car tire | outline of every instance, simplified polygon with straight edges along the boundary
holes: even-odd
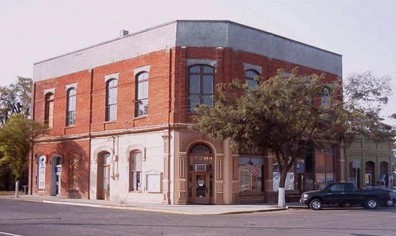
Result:
[[[370,209],[374,209],[378,207],[378,203],[377,199],[373,198],[368,198],[365,202],[365,208]]]
[[[317,199],[312,199],[309,204],[309,208],[315,210],[320,210],[322,207],[322,202],[321,200],[316,198]]]

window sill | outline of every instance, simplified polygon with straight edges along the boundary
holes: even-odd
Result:
[[[147,113],[146,115],[138,116],[139,117],[134,117],[134,121],[135,120],[147,119],[148,117]]]
[[[135,191],[134,189],[133,191],[129,191],[129,193],[142,193],[142,190],[137,190]]]
[[[116,120],[113,120],[109,121],[104,121],[104,124],[109,124],[116,123]]]

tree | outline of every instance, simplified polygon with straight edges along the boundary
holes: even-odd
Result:
[[[33,146],[33,142],[35,138],[39,135],[43,133],[44,128],[41,124],[37,123],[32,120],[28,119],[25,115],[21,114],[16,114],[11,116],[7,122],[3,126],[0,130],[0,150],[3,154],[3,156],[0,160],[0,165],[5,165],[10,168],[15,180],[15,196],[18,197],[19,182],[21,178],[28,169],[28,156]]]
[[[4,125],[7,122],[8,118],[14,114],[22,114],[29,118],[30,114],[31,102],[32,79],[19,76],[16,82],[8,86],[0,87],[0,127]],[[8,182],[11,177],[11,172],[8,167],[0,165],[0,170],[2,177],[0,180],[0,189],[8,189],[9,184]],[[0,153],[0,159],[2,159],[2,153]]]
[[[32,91],[31,93],[32,87],[32,79],[19,76],[16,83],[12,84],[7,87],[0,87],[0,120],[3,125],[12,114],[23,114],[26,116],[30,116],[31,99]]]
[[[367,92],[373,92],[375,98],[380,97],[382,90],[375,86],[368,86],[359,97],[360,86],[347,88],[347,91],[357,96],[351,96],[351,101],[343,101],[343,92],[341,80],[330,81],[323,75],[298,75],[297,68],[287,77],[283,71],[279,70],[277,75],[267,80],[257,77],[258,85],[251,89],[243,81],[235,80],[231,83],[222,83],[217,85],[217,92],[214,97],[214,107],[202,105],[197,108],[197,115],[192,129],[205,134],[217,140],[229,139],[235,152],[255,152],[272,154],[275,158],[279,167],[280,175],[278,206],[285,206],[285,182],[288,171],[293,167],[297,159],[303,157],[308,149],[314,145],[322,148],[330,142],[339,142],[347,137],[345,134],[359,133],[368,134],[376,134],[375,137],[389,137],[389,127],[382,124],[377,110],[369,109],[364,109],[360,106],[362,99],[367,97]],[[385,98],[374,101],[385,102]]]

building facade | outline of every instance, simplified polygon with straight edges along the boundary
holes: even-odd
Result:
[[[342,59],[340,55],[263,31],[228,21],[175,21],[136,33],[123,35],[116,39],[43,61],[34,64],[33,118],[49,126],[47,133],[37,141],[32,152],[29,169],[30,175],[29,183],[32,194],[60,196],[74,198],[98,199],[128,202],[146,202],[170,204],[230,204],[272,201],[277,189],[278,173],[271,154],[232,153],[228,141],[218,142],[203,135],[188,130],[197,104],[211,104],[216,82],[230,82],[236,77],[254,85],[254,76],[272,77],[280,67],[287,72],[298,66],[302,74],[324,73],[330,82],[342,76]],[[304,159],[299,161],[289,176],[287,191],[291,193],[312,189],[323,183],[343,179],[344,162],[339,143],[335,143],[326,150],[314,150]]]
[[[393,142],[392,140],[379,142],[374,142],[362,137],[360,137],[353,140],[353,142],[345,147],[346,172],[347,180],[354,183],[359,188],[366,186],[388,186],[393,185],[392,166],[392,152]]]

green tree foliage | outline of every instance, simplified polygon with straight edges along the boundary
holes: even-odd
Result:
[[[358,85],[349,87],[347,91],[352,95],[347,102],[343,101],[343,90],[341,80],[333,81],[328,81],[324,75],[298,75],[296,68],[289,76],[280,69],[277,75],[266,80],[258,79],[258,85],[251,89],[243,81],[235,80],[231,83],[218,84],[213,107],[202,105],[197,108],[197,115],[192,129],[205,134],[217,140],[230,140],[235,152],[246,153],[268,153],[274,156],[278,164],[280,172],[280,180],[279,187],[284,189],[287,172],[292,168],[297,158],[302,158],[308,149],[314,145],[322,147],[332,141],[340,141],[346,138],[345,134],[360,133],[379,139],[389,137],[390,133],[390,127],[383,125],[376,109],[363,109],[361,105],[362,98],[367,98],[367,93],[371,93],[380,103],[386,101],[385,97],[380,98],[383,89],[374,84],[368,85],[363,92]]]
[[[32,79],[22,77],[18,77],[17,82],[12,84],[8,87],[4,87],[0,86],[0,116],[1,122],[3,125],[12,114],[23,114],[29,117],[30,113],[32,90]]]
[[[16,82],[8,86],[0,86],[0,127],[4,125],[7,122],[8,118],[14,114],[22,114],[29,118],[31,109],[32,83],[32,79],[22,77],[18,77]],[[11,179],[11,172],[9,168],[4,165],[0,165],[0,189],[9,189],[8,186],[10,186],[9,179]],[[22,181],[27,182],[25,174]],[[3,158],[0,150],[0,160]]]
[[[34,139],[43,132],[44,128],[41,124],[35,122],[29,119],[23,114],[16,114],[11,116],[7,122],[3,126],[0,130],[0,150],[4,156],[0,160],[0,164],[4,165],[10,169],[15,180],[17,182],[22,178],[24,174],[28,169],[28,156],[33,144]]]

